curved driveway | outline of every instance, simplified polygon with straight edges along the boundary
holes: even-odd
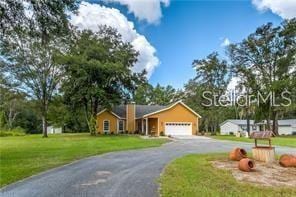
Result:
[[[228,152],[235,146],[243,147],[250,151],[252,145],[247,143],[214,140],[209,138],[196,136],[191,138],[182,138],[166,144],[160,147],[154,148],[109,153],[84,159],[37,175],[7,186],[1,190],[1,196],[18,197],[38,197],[69,196],[89,197],[93,196],[120,197],[130,196],[135,197],[146,197],[158,196],[158,187],[157,180],[166,164],[174,159],[190,153]],[[288,153],[292,153],[296,154],[296,148],[276,147],[276,154]]]

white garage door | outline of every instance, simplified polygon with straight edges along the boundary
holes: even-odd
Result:
[[[176,136],[177,135],[192,135],[192,125],[191,123],[183,122],[169,122],[165,123],[165,134],[168,135]]]

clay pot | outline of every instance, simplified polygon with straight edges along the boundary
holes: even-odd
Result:
[[[245,150],[241,148],[236,148],[234,149],[230,152],[229,157],[231,160],[240,161],[242,159],[247,157],[247,153],[246,150]]]
[[[279,162],[280,165],[284,167],[296,167],[296,156],[294,155],[285,154],[281,156]]]
[[[253,162],[252,160],[248,158],[244,158],[243,160],[242,158],[239,162],[238,167],[241,171],[250,172],[252,168],[253,169],[255,166],[254,160]]]

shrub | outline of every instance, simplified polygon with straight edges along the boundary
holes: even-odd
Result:
[[[1,130],[0,128],[0,137],[13,136],[24,136],[26,133],[24,129],[20,127],[15,127],[17,128],[14,128],[10,130]]]
[[[161,131],[160,134],[160,136],[165,136],[163,131]]]

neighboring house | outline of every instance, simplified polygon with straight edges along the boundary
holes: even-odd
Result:
[[[286,119],[282,120],[278,120],[278,131],[279,135],[296,135],[296,119]],[[267,125],[266,121],[262,121],[263,122],[259,123],[258,124],[264,125],[264,130],[266,127],[266,123]],[[274,121],[270,121],[270,126],[272,129],[273,122]]]
[[[279,135],[296,135],[296,119],[287,119],[283,120],[278,120],[278,129]]]
[[[133,103],[125,105],[119,105],[114,107],[110,110],[105,109],[101,111],[97,114],[97,129],[98,133],[121,133],[125,132],[132,133],[141,133],[147,135],[194,135],[198,134],[199,120],[202,117],[194,111],[189,107],[181,101],[177,102],[167,106],[153,105],[137,105]]]
[[[58,134],[62,133],[62,128],[59,127],[49,126],[47,128],[47,133],[50,134]]]
[[[220,124],[220,134],[223,135],[227,135],[232,134],[236,135],[238,131],[239,132],[243,134],[245,134],[247,131],[247,120],[231,119],[229,119]],[[250,130],[251,132],[255,131],[259,131],[259,126],[255,124],[254,125],[254,120],[250,120]]]
[[[226,135],[233,134],[235,135],[238,131],[244,134],[247,130],[247,121],[245,120],[229,119],[231,120],[227,120],[220,124],[220,131],[221,135]],[[287,119],[283,120],[278,120],[278,129],[279,135],[296,135],[296,119]],[[250,120],[250,130],[251,132],[256,131],[262,131],[266,130],[266,121],[263,121],[258,123],[254,123],[254,120]],[[272,122],[271,120],[270,126],[272,129]]]

